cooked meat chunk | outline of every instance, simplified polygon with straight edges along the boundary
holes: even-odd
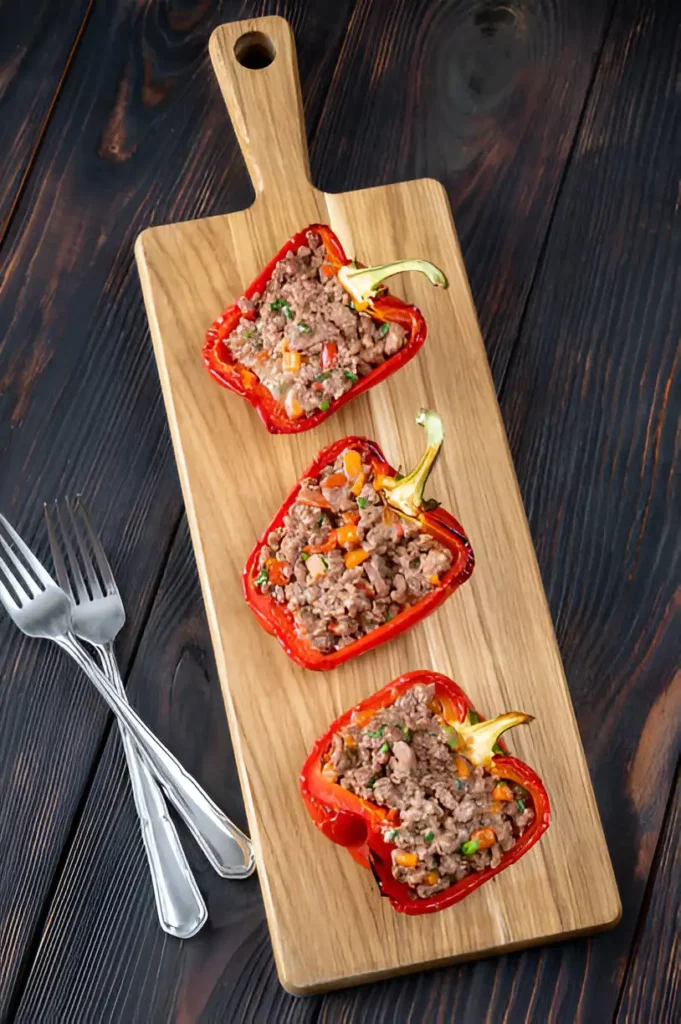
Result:
[[[410,887],[414,898],[427,898],[473,873],[499,866],[503,854],[512,848],[535,817],[529,794],[515,782],[501,780],[450,749],[450,736],[432,685],[416,684],[401,695],[393,705],[377,711],[370,721],[350,725],[334,735],[328,757],[338,784],[361,798],[399,812],[399,819],[386,821],[383,835],[392,848],[393,876]]]
[[[334,276],[326,276],[323,268],[326,252],[320,236],[308,231],[308,245],[299,247],[296,253],[290,252],[278,262],[264,292],[249,299],[241,297],[237,303],[243,315],[237,327],[225,340],[233,356],[257,375],[260,380],[285,407],[290,418],[298,418],[326,408],[350,389],[356,381],[402,349],[407,339],[404,328],[394,322],[388,325],[375,320],[367,313],[358,313],[350,303],[350,297]]]
[[[374,467],[362,462],[357,450],[347,449],[315,479],[304,479],[282,527],[270,532],[260,552],[258,585],[275,600],[288,607],[299,631],[315,649],[327,653],[343,648],[392,619],[440,586],[453,561],[450,551],[429,534],[385,505],[373,485]],[[346,454],[355,468],[354,476],[346,471]]]

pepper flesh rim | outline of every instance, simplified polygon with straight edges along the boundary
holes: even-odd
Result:
[[[350,793],[338,784],[324,779],[321,773],[323,756],[329,749],[333,735],[349,724],[355,714],[370,710],[374,712],[392,705],[403,692],[418,683],[435,684],[435,693],[443,705],[443,717],[450,722],[463,722],[471,710],[480,716],[461,688],[449,678],[439,673],[421,670],[402,675],[340,716],[315,743],[302,769],[299,783],[304,802],[316,826],[331,840],[346,847],[353,858],[364,867],[371,869],[380,891],[397,911],[409,915],[418,915],[442,910],[459,902],[484,883],[519,860],[542,836],[550,825],[550,802],[542,781],[530,766],[508,754],[504,742],[499,743],[505,753],[492,757],[491,769],[494,776],[521,784],[530,796],[535,815],[533,821],[510,851],[503,854],[499,866],[471,875],[426,899],[414,898],[408,885],[393,879],[390,852],[392,846],[383,839],[382,826],[388,815],[387,810]]]

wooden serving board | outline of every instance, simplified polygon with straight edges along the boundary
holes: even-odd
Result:
[[[209,52],[257,193],[253,206],[239,213],[146,230],[137,241],[136,254],[248,815],[280,980],[290,992],[305,993],[364,982],[396,973],[517,948],[610,926],[620,918],[620,903],[447,198],[442,185],[428,179],[334,195],[318,191],[311,185],[293,38],[286,20],[269,17],[221,26],[212,36]],[[400,916],[379,896],[372,877],[312,827],[298,793],[297,776],[312,742],[338,714],[397,675],[422,667],[453,676],[486,716],[517,708],[537,717],[532,727],[510,733],[510,749],[533,766],[544,780],[553,806],[552,826],[542,840],[517,864],[447,912],[419,917]],[[413,419],[421,405],[440,411],[447,438],[428,490],[463,522],[476,554],[474,576],[435,613],[404,636],[326,675],[300,670],[262,630],[241,596],[241,574],[247,555],[295,480],[321,447],[344,435],[361,433],[378,441],[393,464],[413,465],[421,453],[424,439]],[[249,404],[212,382],[200,359],[204,333],[216,315],[241,292],[290,235],[313,222],[329,223],[349,254],[370,265],[413,255],[428,258],[446,271],[450,290],[434,289],[419,275],[391,280],[391,288],[422,308],[430,329],[424,349],[409,365],[312,431],[295,436],[269,436]],[[250,43],[276,53],[271,65],[255,71],[237,62]]]

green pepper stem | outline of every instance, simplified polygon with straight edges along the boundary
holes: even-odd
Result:
[[[432,263],[421,259],[405,259],[379,266],[367,268],[355,268],[350,264],[340,267],[337,276],[339,281],[352,298],[357,309],[365,309],[370,306],[384,280],[397,274],[410,271],[424,273],[433,285],[444,288],[448,287],[447,279],[443,272]]]
[[[404,515],[410,518],[417,518],[421,510],[425,485],[435,462],[444,439],[442,420],[436,412],[421,409],[416,419],[417,424],[425,428],[427,437],[427,449],[414,470],[402,479],[383,477],[381,490],[386,492],[385,499],[388,504]]]
[[[532,716],[519,712],[509,712],[495,718],[471,725],[467,722],[450,723],[460,736],[461,740],[458,752],[462,754],[474,765],[488,765],[493,757],[493,748],[504,731],[517,725],[528,724],[533,720]]]

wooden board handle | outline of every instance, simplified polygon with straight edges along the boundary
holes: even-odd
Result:
[[[309,192],[309,164],[294,37],[288,22],[283,17],[270,16],[262,18],[224,24],[213,32],[208,46],[215,72],[256,192],[256,197],[265,192],[275,198],[282,182],[286,180],[287,189],[300,187]]]

